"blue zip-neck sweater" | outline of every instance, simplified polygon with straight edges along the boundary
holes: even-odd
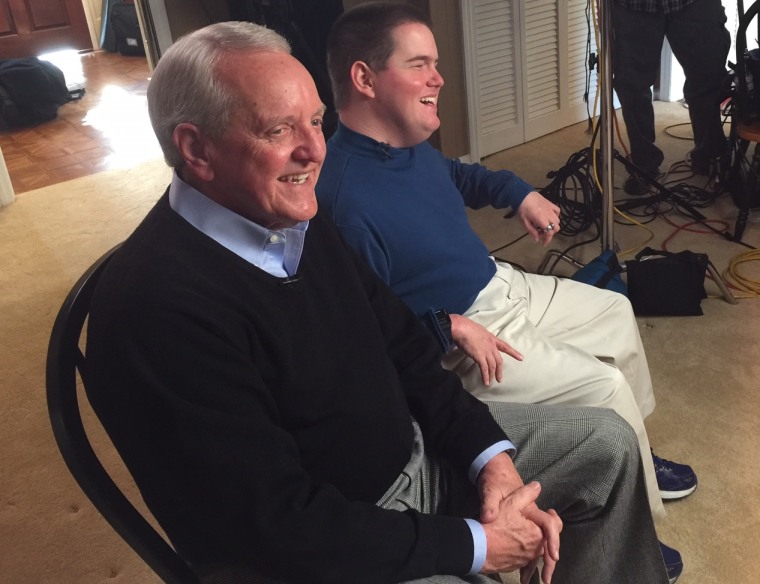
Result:
[[[419,316],[433,308],[445,308],[449,313],[460,314],[467,310],[495,273],[495,266],[486,248],[469,224],[465,206],[477,209],[487,205],[516,208],[533,188],[509,171],[493,172],[480,165],[463,163],[448,159],[426,142],[411,148],[394,148],[339,125],[337,131],[329,141],[327,155],[317,186],[320,207],[331,215],[347,241]]]

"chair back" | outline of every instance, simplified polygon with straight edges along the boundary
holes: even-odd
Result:
[[[68,294],[57,316],[52,331],[47,354],[46,379],[48,410],[55,438],[67,466],[83,491],[112,527],[163,580],[170,584],[199,584],[199,579],[188,565],[125,496],[102,465],[94,451],[84,428],[77,396],[77,379],[86,384],[86,360],[80,341],[97,280],[118,247],[117,245],[94,263],[80,278]]]

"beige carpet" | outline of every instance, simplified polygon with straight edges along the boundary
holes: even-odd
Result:
[[[14,204],[0,210],[0,291],[0,336],[3,344],[0,359],[0,584],[154,583],[159,581],[109,527],[82,494],[65,468],[52,438],[45,402],[44,361],[51,324],[66,293],[85,268],[106,250],[129,234],[167,185],[171,174],[159,159],[128,171],[113,171],[20,195]],[[658,407],[648,422],[652,444],[663,455],[693,464],[700,476],[700,489],[686,500],[666,505],[669,515],[659,528],[662,539],[682,551],[686,564],[682,584],[752,584],[760,579],[760,485],[760,407],[757,396],[760,374],[760,301],[753,299],[731,305],[720,299],[707,299],[702,317],[639,319],[658,396]],[[507,165],[538,186],[546,184],[545,172],[560,168],[572,153],[587,145],[588,137],[580,124],[489,159],[490,166]],[[721,271],[743,248],[712,235],[688,234],[676,236],[669,248],[707,252]],[[501,212],[479,211],[471,214],[474,225],[491,250],[512,240],[522,232],[515,221],[503,221]],[[545,250],[524,240],[500,254],[535,270]],[[685,121],[685,111],[675,104],[657,104],[660,126]],[[641,228],[619,227],[615,231],[623,249],[634,247],[648,236]],[[705,213],[733,224],[737,209],[725,197]],[[690,145],[659,134],[671,163],[683,157]],[[660,220],[648,226],[656,233],[650,244],[656,248],[673,229]],[[744,238],[749,244],[760,245],[760,225],[753,215]],[[575,255],[588,259],[599,251],[593,245]],[[760,281],[760,269],[751,264],[747,269]],[[108,446],[101,448],[113,462]]]
[[[46,347],[53,321],[68,290],[90,263],[129,234],[170,182],[170,172],[161,159],[124,171],[111,171],[19,195],[15,203],[0,210],[0,291],[0,337],[4,345],[0,354],[0,545],[0,581],[4,584],[84,584],[106,582],[138,583],[159,581],[96,512],[69,474],[54,443],[47,414],[44,383]]]

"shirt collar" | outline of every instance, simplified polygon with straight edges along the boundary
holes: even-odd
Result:
[[[292,227],[278,230],[270,230],[251,221],[217,203],[183,181],[175,170],[169,190],[169,200],[171,208],[197,229],[243,259],[275,276],[288,276],[296,273],[303,248],[308,221],[301,222]]]

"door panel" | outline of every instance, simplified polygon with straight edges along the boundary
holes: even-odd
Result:
[[[91,49],[92,44],[83,6],[81,0],[0,0],[0,59],[18,58],[38,55],[42,53],[65,48],[73,48],[78,50]]]
[[[594,37],[590,32],[588,0],[475,0],[461,3],[470,125],[470,155],[477,159],[546,134],[585,119],[593,106],[596,89],[596,73],[587,69],[588,51],[595,52]]]
[[[501,0],[476,0],[461,4],[463,24],[465,35],[465,56],[470,124],[470,154],[475,162],[485,155],[525,142],[524,129],[522,92],[520,88],[522,69],[518,6],[516,2]]]

